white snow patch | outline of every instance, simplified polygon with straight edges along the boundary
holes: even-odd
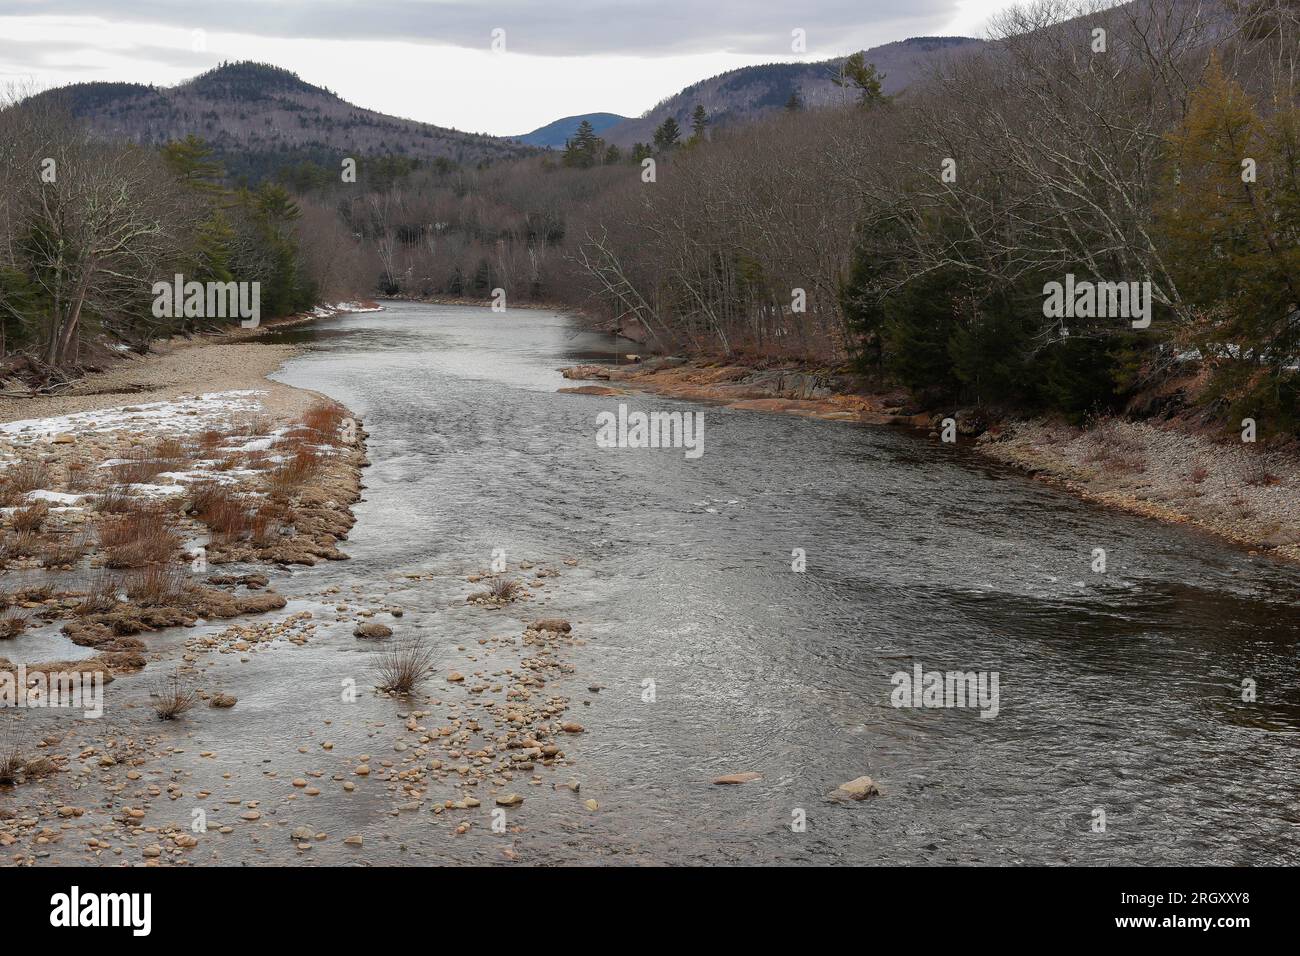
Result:
[[[265,390],[234,390],[184,397],[169,401],[121,406],[40,419],[23,420],[0,424],[0,434],[20,443],[32,443],[66,433],[89,434],[122,431],[152,431],[160,435],[185,435],[209,429],[215,422],[228,420],[232,416],[260,412],[261,406],[258,397],[265,394]]]

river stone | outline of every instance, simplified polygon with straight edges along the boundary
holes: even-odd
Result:
[[[386,638],[392,635],[392,629],[385,625],[376,623],[365,623],[357,626],[353,632],[354,636],[363,639],[379,639]]]
[[[880,790],[870,776],[865,775],[840,785],[831,795],[831,799],[860,801],[870,797],[880,795]]]
[[[740,772],[722,776],[717,778],[712,782],[716,785],[736,785],[754,781],[761,779],[761,774],[754,772]]]

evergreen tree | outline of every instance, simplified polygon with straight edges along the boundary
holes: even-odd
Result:
[[[1193,93],[1183,125],[1168,137],[1176,166],[1158,208],[1159,222],[1168,245],[1168,257],[1181,298],[1201,313],[1201,343],[1213,353],[1235,355],[1267,364],[1283,366],[1300,351],[1300,184],[1296,172],[1300,158],[1300,110],[1278,110],[1263,120],[1244,90],[1225,74],[1217,57],[1210,63],[1203,86]]]
[[[692,115],[692,140],[698,141],[704,138],[705,131],[710,124],[707,113],[702,105],[697,104]]]
[[[160,154],[167,165],[185,185],[198,191],[212,193],[221,191],[220,180],[225,176],[221,165],[210,158],[213,151],[202,139],[191,134],[183,140],[168,143],[161,147]]]
[[[653,138],[656,149],[661,152],[665,152],[679,145],[680,139],[680,128],[674,117],[668,116],[655,131]]]
[[[833,80],[836,86],[853,91],[861,107],[868,108],[888,103],[890,98],[884,94],[882,84],[886,76],[877,73],[874,63],[867,63],[862,51],[848,56]]]
[[[604,140],[597,136],[590,121],[584,119],[580,124],[572,140],[566,141],[562,161],[564,165],[579,168],[589,168],[606,161],[607,148]]]

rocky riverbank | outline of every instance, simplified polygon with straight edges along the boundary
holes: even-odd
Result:
[[[125,356],[112,369],[81,379],[59,394],[0,398],[0,568],[9,587],[0,588],[0,672],[37,675],[66,669],[70,649],[88,648],[93,656],[75,660],[80,671],[103,671],[105,680],[147,664],[147,646],[139,635],[168,627],[273,610],[286,604],[260,573],[221,575],[218,566],[235,562],[281,566],[347,557],[335,547],[352,525],[349,506],[359,495],[359,470],[365,462],[364,431],[342,408],[313,393],[272,382],[265,377],[295,351],[290,347],[259,344],[241,329],[228,335],[165,341],[150,356]]]
[[[1042,480],[1054,482],[1084,497],[1160,520],[1192,525],[1274,557],[1300,560],[1300,459],[1247,444],[1213,440],[1176,418],[1159,424],[1115,418],[1082,428],[1043,419],[984,422],[977,416],[955,414],[957,444],[971,444],[981,453]],[[559,391],[616,396],[642,391],[684,400],[719,403],[731,408],[777,412],[837,421],[899,425],[922,429],[938,442],[944,415],[918,408],[903,390],[870,391],[859,377],[826,370],[767,368],[673,358],[642,359],[630,354],[628,366],[580,365],[562,370],[567,379],[600,383],[565,387]]]

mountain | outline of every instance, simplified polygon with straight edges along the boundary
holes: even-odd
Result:
[[[628,117],[606,112],[596,112],[562,118],[526,134],[512,138],[526,145],[551,149],[562,148],[567,140],[571,139],[582,121],[588,121],[598,135],[610,127],[620,123],[630,121]]]
[[[424,160],[444,159],[460,163],[505,159],[534,151],[501,138],[464,132],[379,113],[346,102],[330,90],[307,83],[291,72],[268,64],[242,62],[223,65],[174,87],[99,82],[74,84],[38,94],[56,100],[100,137],[157,145],[193,134],[207,141],[233,178],[257,181],[284,167],[309,160],[334,171],[345,157],[393,154]]]
[[[697,105],[704,106],[714,127],[755,119],[765,113],[783,109],[795,92],[806,107],[826,106],[849,96],[832,82],[844,58],[809,63],[775,63],[739,68],[698,82],[663,100],[641,117],[627,120],[603,131],[603,139],[622,147],[652,140],[654,129],[671,114],[683,131],[690,130],[691,115]],[[918,37],[882,45],[863,52],[865,59],[885,75],[884,92],[895,95],[918,78],[939,58],[981,48],[986,41],[964,37]]]

